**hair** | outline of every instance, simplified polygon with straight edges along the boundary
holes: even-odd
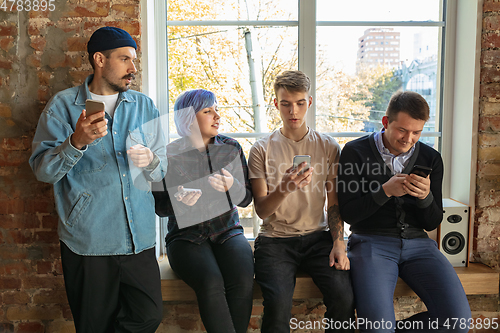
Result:
[[[389,124],[396,119],[399,112],[404,112],[414,119],[426,121],[429,119],[429,107],[427,101],[419,94],[415,92],[411,91],[398,91],[393,94],[390,100],[386,111],[386,115],[388,118]]]
[[[205,108],[210,107],[217,103],[216,97],[214,93],[210,91],[202,89],[183,91],[177,98],[174,105],[174,120],[178,134],[182,137],[191,135],[190,127],[196,117],[196,113]]]
[[[95,53],[99,52],[103,54],[106,58],[109,58],[111,54],[115,49],[112,49],[103,51],[98,51],[90,53],[89,52],[88,58],[91,65],[93,69],[94,70],[95,70],[94,55]]]
[[[306,74],[301,71],[294,71],[288,70],[290,71],[285,71],[280,74],[275,78],[274,85],[274,91],[276,96],[279,89],[282,88],[289,92],[304,92],[309,93],[311,85],[310,78]]]

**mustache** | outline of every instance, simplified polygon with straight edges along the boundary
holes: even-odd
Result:
[[[135,75],[132,73],[129,74],[124,76],[123,79],[129,79],[129,78],[133,80],[135,80],[136,76],[135,78]]]

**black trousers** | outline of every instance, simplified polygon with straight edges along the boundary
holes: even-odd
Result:
[[[119,332],[154,333],[162,320],[162,301],[159,271],[154,248],[132,255],[100,256],[82,256],[74,253],[61,241],[61,256],[66,290],[69,303],[73,316],[77,333],[104,333]]]

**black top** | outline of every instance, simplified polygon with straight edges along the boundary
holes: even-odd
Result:
[[[407,195],[400,197],[387,197],[381,186],[392,177],[391,171],[378,151],[372,134],[347,143],[343,149],[339,160],[338,183],[338,192],[340,211],[342,217],[345,222],[351,225],[350,229],[352,233],[379,235],[400,238],[424,238],[428,237],[424,229],[428,231],[435,229],[441,223],[443,215],[442,196],[443,162],[440,154],[432,148],[420,142],[416,143],[415,150],[403,172],[408,175],[414,165],[419,165],[431,167],[432,171],[430,175],[431,186],[429,195],[423,200]]]
[[[222,243],[229,238],[244,232],[240,224],[237,206],[245,207],[252,202],[251,186],[248,177],[248,167],[242,148],[236,140],[219,134],[214,139],[213,144],[209,144],[206,150],[201,152],[193,147],[187,137],[179,139],[167,145],[168,170],[163,182],[153,184],[153,193],[155,200],[155,208],[157,215],[168,218],[166,242],[167,246],[172,240],[187,240],[198,244],[208,239],[216,243]],[[209,176],[222,173],[222,167],[233,176],[233,186],[226,192],[219,192],[212,188],[208,180]],[[179,185],[189,188],[194,188],[202,190],[202,195],[193,206],[188,206],[173,197]]]

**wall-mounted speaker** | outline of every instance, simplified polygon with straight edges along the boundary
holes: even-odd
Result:
[[[451,262],[454,267],[468,266],[469,250],[469,226],[470,209],[467,205],[452,199],[443,199],[443,220],[438,230],[439,248],[446,258]]]

